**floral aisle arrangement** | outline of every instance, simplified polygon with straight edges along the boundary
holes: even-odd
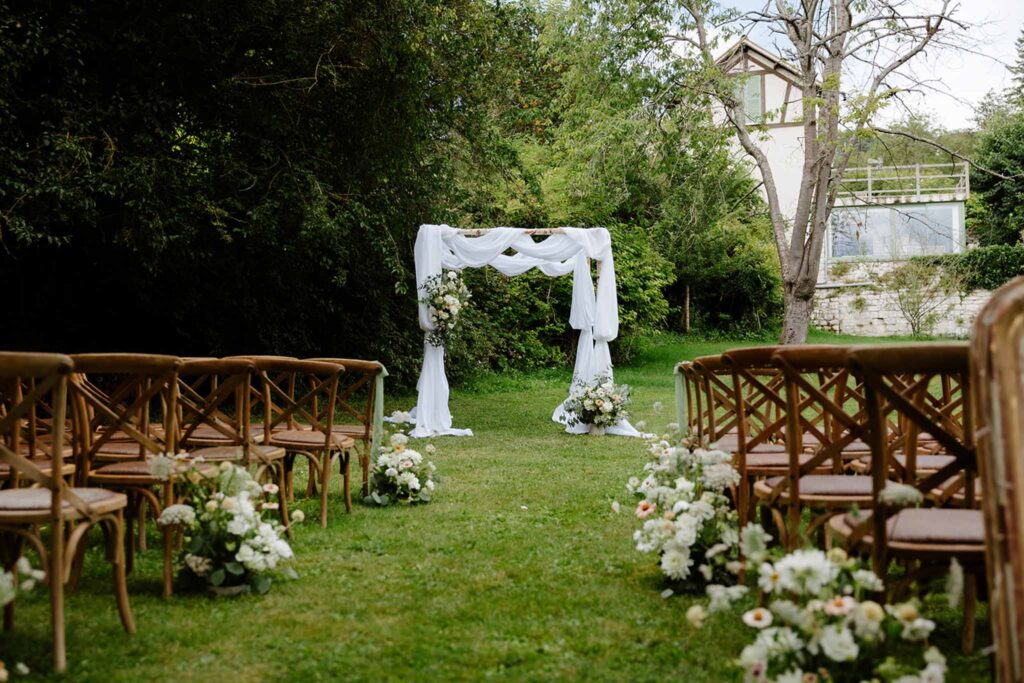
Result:
[[[767,605],[746,611],[740,619],[753,631],[752,641],[742,650],[739,660],[747,682],[784,683],[816,681],[840,683],[872,680],[896,683],[942,683],[946,673],[945,659],[935,647],[927,647],[927,638],[936,625],[921,615],[915,601],[883,606],[870,598],[885,588],[880,578],[841,550],[800,549],[772,562],[765,559],[748,564]],[[708,587],[709,612],[730,608],[736,596],[723,596],[722,586]],[[692,624],[699,625],[703,618],[703,607],[695,606],[687,616]]]
[[[428,333],[428,342],[434,346],[443,346],[451,333],[455,328],[461,311],[468,305],[471,295],[460,274],[455,271],[446,271],[425,279],[422,289],[423,298],[419,302],[427,306],[434,329]]]
[[[627,409],[630,404],[630,387],[624,384],[615,385],[608,376],[598,376],[592,383],[574,382],[564,408],[569,416],[567,423],[571,425],[583,424],[592,426],[592,433],[603,434],[605,427],[612,426],[629,417]]]
[[[389,444],[380,448],[372,475],[372,491],[367,501],[380,506],[385,506],[405,501],[412,503],[429,503],[436,489],[434,475],[436,468],[433,462],[424,459],[422,454],[407,447],[408,437],[400,432],[390,436]],[[431,443],[424,448],[429,457],[437,451]]]
[[[726,452],[672,444],[667,436],[648,440],[649,461],[645,464],[642,478],[632,477],[626,488],[640,499],[635,513],[643,525],[633,534],[637,550],[643,553],[658,553],[663,574],[673,580],[689,580],[695,571],[705,584],[738,568],[737,562],[739,537],[737,516],[725,492],[739,482],[739,475],[731,463],[731,456]]]
[[[293,557],[293,550],[284,538],[285,528],[271,517],[279,504],[265,501],[265,496],[277,494],[276,484],[260,485],[245,468],[226,462],[217,467],[194,462],[186,466],[179,459],[169,458],[171,463],[156,461],[150,464],[154,472],[170,472],[180,474],[180,485],[183,489],[183,503],[168,506],[157,520],[161,526],[175,526],[184,530],[185,540],[180,559],[182,578],[206,585],[215,593],[243,593],[251,590],[261,594],[269,591],[275,572],[295,579],[295,571],[285,563]],[[291,514],[291,523],[301,523],[305,517],[299,509]]]

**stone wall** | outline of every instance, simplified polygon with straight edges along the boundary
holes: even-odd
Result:
[[[908,335],[912,330],[899,308],[892,293],[879,286],[879,277],[895,268],[899,263],[884,261],[865,262],[834,262],[823,270],[815,295],[812,323],[814,327],[839,333],[872,336]],[[939,321],[931,331],[931,335],[966,338],[970,336],[973,320],[992,292],[978,290],[965,295],[953,293],[944,300],[938,310]]]

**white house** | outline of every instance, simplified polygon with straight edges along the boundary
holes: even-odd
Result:
[[[876,288],[879,276],[912,256],[961,252],[965,248],[964,205],[970,193],[967,163],[883,167],[879,165],[846,170],[829,226],[815,300],[814,325],[847,333],[883,335],[906,333],[908,329],[893,301]],[[803,166],[802,90],[798,70],[774,53],[743,36],[717,59],[718,64],[738,79],[744,113],[751,124],[763,124],[763,133],[752,132],[770,162],[784,216],[792,216],[796,206]],[[983,294],[951,301],[949,309],[934,331],[939,334],[966,335],[977,308],[987,297]],[[751,163],[752,173],[761,175]]]

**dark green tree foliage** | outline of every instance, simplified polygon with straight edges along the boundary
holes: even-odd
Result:
[[[1024,110],[1011,116],[995,128],[983,135],[978,148],[978,162],[980,166],[996,172],[1001,175],[981,172],[971,174],[972,193],[980,199],[981,215],[974,228],[974,232],[982,245],[1011,244],[1020,242],[1024,224]]]
[[[0,347],[69,351],[138,350],[184,354],[272,353],[374,357],[386,362],[396,382],[408,385],[417,374],[422,337],[416,325],[412,248],[418,224],[613,225],[622,317],[618,353],[628,352],[635,334],[665,324],[669,309],[662,292],[676,277],[703,277],[703,271],[678,267],[687,250],[679,234],[693,238],[736,211],[749,216],[749,182],[728,160],[722,136],[683,102],[646,107],[671,74],[644,68],[601,68],[596,81],[586,74],[611,36],[590,14],[518,3],[409,0],[165,0],[112,2],[0,0],[0,284],[8,294]],[[562,363],[576,341],[567,326],[570,282],[534,275],[513,279],[482,270],[469,276],[476,298],[461,336],[449,350],[453,372]],[[643,50],[642,37],[632,34],[609,54],[629,61]]]

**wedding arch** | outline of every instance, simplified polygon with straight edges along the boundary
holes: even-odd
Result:
[[[610,234],[606,228],[561,228],[538,230],[504,227],[476,230],[457,229],[447,225],[421,225],[415,244],[415,264],[419,309],[419,323],[424,332],[424,358],[418,385],[418,401],[413,416],[415,428],[410,435],[416,437],[444,435],[472,435],[472,430],[453,428],[449,404],[449,387],[444,368],[444,347],[430,342],[430,332],[434,329],[427,305],[423,303],[425,282],[445,269],[456,270],[489,266],[506,275],[518,275],[535,268],[550,276],[573,274],[572,302],[569,323],[579,334],[573,377],[573,381],[591,382],[597,376],[613,377],[609,343],[618,335],[618,311],[615,273]],[[564,424],[569,433],[586,433],[587,425],[570,425],[564,402],[554,409],[552,420]],[[606,429],[606,433],[628,436],[642,436],[626,419]],[[596,295],[590,268],[591,259],[599,265]],[[544,236],[543,241],[534,241],[533,236]]]

